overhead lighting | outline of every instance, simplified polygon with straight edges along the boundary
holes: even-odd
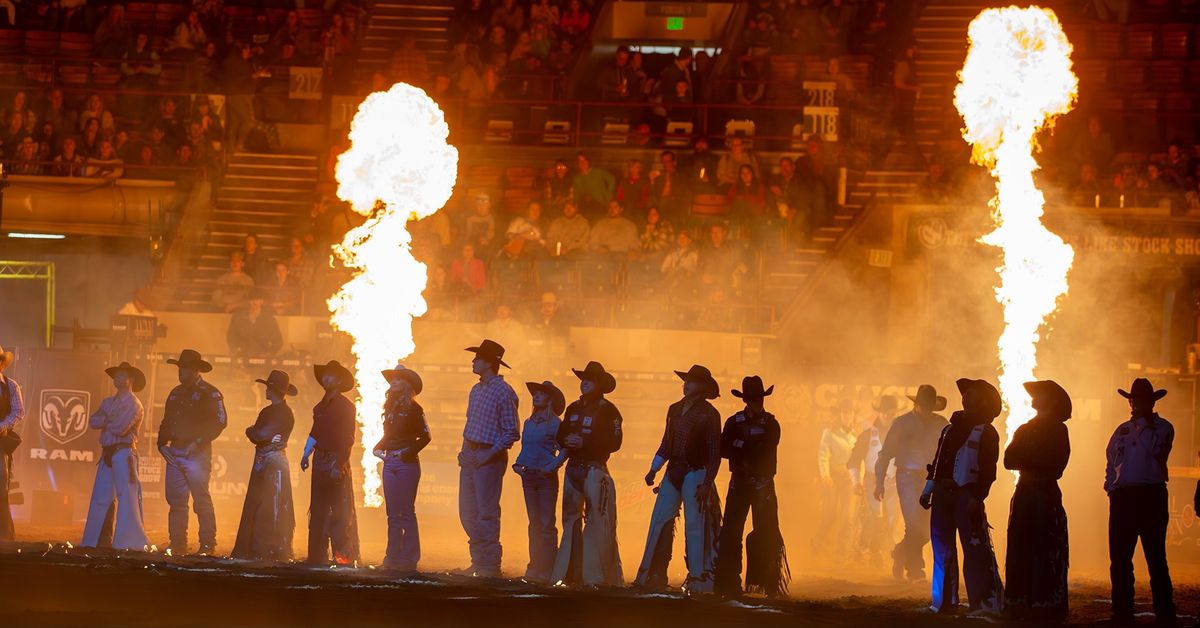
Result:
[[[6,235],[10,238],[27,239],[58,240],[66,239],[66,234],[36,233],[11,232]]]

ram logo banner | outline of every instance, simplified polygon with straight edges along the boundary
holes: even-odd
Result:
[[[55,442],[64,445],[79,438],[87,432],[90,403],[90,392],[76,390],[46,389],[41,392],[40,417],[39,424],[43,433]]]

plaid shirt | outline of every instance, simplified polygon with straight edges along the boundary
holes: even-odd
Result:
[[[513,389],[504,380],[502,376],[497,375],[488,381],[475,384],[470,393],[463,436],[466,440],[478,443],[509,448],[520,438],[518,429],[519,421],[517,415],[519,399]]]
[[[0,385],[7,386],[7,396],[9,400],[9,410],[8,414],[0,419],[0,432],[19,427],[25,413],[21,388],[14,379],[0,374]]]

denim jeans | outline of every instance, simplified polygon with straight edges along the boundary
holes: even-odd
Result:
[[[559,481],[557,473],[545,473],[528,469],[522,476],[522,483],[528,519],[529,554],[530,558],[525,575],[526,579],[538,582],[548,582],[551,575],[558,547],[558,534],[555,509],[557,504]]]
[[[503,549],[500,542],[500,525],[501,513],[500,500],[504,473],[507,468],[507,452],[502,452],[487,462],[483,461],[491,452],[487,449],[473,449],[465,444],[460,456],[460,477],[459,506],[460,520],[469,540],[469,550],[473,569],[482,575],[499,576]]]
[[[420,545],[418,523],[415,511],[415,503],[421,472],[419,461],[405,462],[398,458],[392,457],[384,461],[382,479],[383,491],[385,499],[388,528],[388,536],[384,567],[399,569],[405,571],[415,571],[420,558],[421,549]]]
[[[185,454],[185,448],[165,447],[170,456],[167,460],[165,479],[165,491],[169,509],[168,522],[171,549],[177,554],[186,552],[188,543],[188,508],[190,499],[198,521],[200,546],[214,548],[216,540],[216,522],[213,504],[209,489],[211,470],[211,450],[207,445],[194,449],[190,456]]]

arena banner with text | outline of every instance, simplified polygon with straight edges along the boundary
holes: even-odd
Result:
[[[1065,240],[1080,254],[1112,255],[1127,257],[1139,263],[1186,263],[1190,260],[1200,261],[1200,221],[1187,218],[1173,218],[1156,209],[1103,210],[1095,211],[1088,208],[1056,211],[1051,207],[1046,219],[1047,226]],[[912,255],[959,250],[980,246],[977,242],[978,237],[990,230],[990,225],[978,224],[973,217],[964,217],[943,207],[931,208],[904,208],[909,211],[906,223],[905,246]]]
[[[35,520],[40,512],[69,516],[74,520],[82,520],[86,515],[88,501],[101,451],[97,431],[89,429],[88,418],[113,391],[104,370],[108,365],[108,354],[103,352],[53,351],[38,351],[29,357],[28,380],[21,382],[26,414],[20,431],[23,441],[14,454],[14,478]],[[48,501],[51,494],[55,495],[56,508],[46,509],[37,500]],[[65,524],[65,521],[46,521],[52,524]]]

